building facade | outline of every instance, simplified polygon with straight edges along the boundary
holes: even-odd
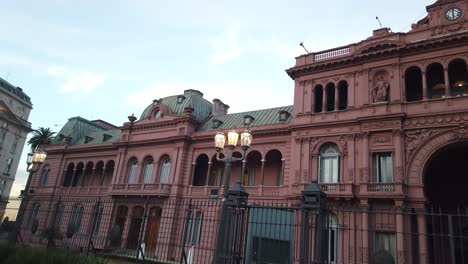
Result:
[[[465,189],[468,184],[464,162],[468,154],[468,1],[440,0],[426,7],[427,16],[413,25],[409,33],[395,33],[387,28],[376,29],[369,38],[357,43],[297,57],[295,65],[285,71],[294,80],[294,105],[230,114],[227,105],[220,100],[207,101],[199,90],[187,90],[182,94],[155,100],[144,110],[139,119],[133,116],[119,128],[101,121],[89,121],[79,117],[71,118],[47,149],[47,160],[33,178],[34,199],[56,196],[78,201],[90,197],[105,197],[113,203],[107,221],[100,222],[106,235],[110,235],[116,225],[120,231],[120,247],[134,248],[138,243],[138,232],[157,232],[151,219],[166,214],[182,214],[183,210],[175,207],[165,211],[164,207],[151,207],[145,230],[141,226],[143,207],[132,203],[133,199],[144,197],[166,202],[184,199],[205,200],[221,195],[225,166],[216,159],[213,138],[218,131],[250,129],[254,136],[253,144],[247,152],[245,162],[233,164],[231,185],[239,176],[248,194],[250,202],[284,202],[291,205],[301,200],[301,192],[313,181],[318,181],[329,205],[389,212],[417,212],[437,207],[446,212],[456,211],[461,215],[467,215],[468,196]],[[420,214],[410,218],[398,213],[384,218],[376,214],[360,213],[358,217],[337,216],[329,222],[338,229],[329,235],[328,263],[371,262],[374,251],[385,250],[399,263],[460,263],[459,255],[468,254],[460,243],[466,242],[466,237],[451,241],[447,254],[432,255],[440,249],[437,243],[426,242],[431,234],[443,231],[442,220],[432,220]],[[446,231],[461,234],[468,223],[448,217],[450,221],[457,221],[457,230]],[[345,226],[367,231],[359,235],[340,231]],[[298,262],[299,249],[291,249],[291,262]],[[51,221],[46,215],[38,222],[45,228]],[[79,210],[74,205],[70,221],[76,221]],[[298,234],[288,231],[292,244],[299,240]],[[176,227],[172,226],[174,236],[170,240],[181,237]],[[194,220],[202,221],[203,207],[199,215],[195,215]],[[113,243],[103,241],[99,247],[105,248]],[[167,249],[164,254],[170,260],[171,250]],[[146,244],[156,243],[145,236]],[[33,209],[29,221],[36,216]],[[441,247],[445,250],[446,242],[441,242]],[[242,156],[240,150],[233,155]],[[255,254],[246,252],[253,259]],[[247,245],[258,243],[252,240]]]
[[[23,91],[20,87],[16,87],[4,80],[0,78],[0,173],[0,196],[2,200],[8,200],[16,173],[19,162],[26,139],[27,135],[31,130],[31,125],[28,121],[29,115],[32,108],[31,99]]]

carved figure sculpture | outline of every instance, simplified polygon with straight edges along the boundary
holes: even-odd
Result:
[[[377,80],[371,91],[372,99],[373,103],[378,102],[388,101],[388,96],[389,84],[384,78],[383,74],[381,73],[377,75]]]

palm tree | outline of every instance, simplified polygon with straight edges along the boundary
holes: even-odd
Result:
[[[33,131],[33,136],[29,139],[30,140],[26,143],[31,146],[31,151],[33,152],[37,150],[41,145],[46,145],[50,143],[56,133],[57,132],[52,132],[50,128],[39,127],[38,129],[34,130]]]

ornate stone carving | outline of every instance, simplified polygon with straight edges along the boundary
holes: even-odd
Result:
[[[375,77],[375,80],[371,90],[372,103],[380,102],[383,102],[388,101],[389,82],[386,80],[385,75],[384,77],[385,72],[378,72]]]
[[[318,138],[314,137],[311,137],[310,140],[310,152],[312,152],[315,148],[319,142]]]
[[[468,137],[468,133],[467,126],[466,124],[461,124],[456,128],[452,130],[454,139],[459,140],[461,140]]]
[[[392,135],[388,134],[383,134],[385,135],[377,135],[373,136],[371,141],[372,145],[391,145],[392,143]]]
[[[468,113],[453,113],[455,114],[446,115],[428,116],[409,119],[404,121],[405,128],[406,127],[416,127],[425,125],[444,124],[444,125],[449,124],[459,124],[461,120],[462,121],[468,121]]]
[[[373,129],[392,128],[400,126],[400,121],[398,120],[392,120],[388,121],[385,121],[368,123],[364,123],[362,126],[363,129],[368,130]]]
[[[421,129],[417,130],[405,131],[405,144],[406,156],[407,162],[413,153],[413,151],[421,145],[423,141],[427,139],[433,132],[432,130],[426,129]]]

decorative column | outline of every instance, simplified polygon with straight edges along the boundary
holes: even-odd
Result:
[[[424,208],[421,208],[417,210],[418,232],[419,258],[419,262],[422,263],[429,263],[428,257],[428,253],[427,244],[428,237],[426,234],[426,223],[425,212]]]
[[[348,144],[348,152],[349,154],[347,158],[348,166],[348,177],[344,179],[346,183],[347,182],[351,182],[355,183],[357,182],[354,176],[355,176],[355,150],[355,134],[350,134],[352,135],[348,135],[347,139],[348,141],[347,146]]]
[[[309,113],[313,112],[313,108],[311,106],[313,103],[313,95],[312,84],[312,80],[307,80],[305,85],[304,88],[304,95],[303,93],[304,101],[304,111],[305,113]]]
[[[405,259],[406,260],[404,252],[405,248],[404,242],[403,213],[402,214],[403,206],[403,201],[395,201],[395,207],[397,212],[396,217],[396,224],[397,232],[396,236],[397,244],[397,263],[402,264],[406,263]]]
[[[338,111],[339,109],[339,89],[337,88],[340,88],[336,85],[335,84],[335,89],[334,104],[334,111]]]
[[[367,183],[369,182],[369,132],[364,132],[361,134],[362,144],[362,163],[363,167],[361,169],[361,181]]]
[[[402,140],[401,131],[400,129],[397,129],[393,130],[393,137],[395,144],[395,158],[394,156],[395,164],[395,170],[394,175],[395,177],[394,182],[397,183],[403,183],[403,161],[402,163],[403,157],[403,151]]]
[[[326,112],[327,110],[327,94],[326,87],[323,87],[322,90],[322,112]]]
[[[302,144],[303,145],[301,154],[302,180],[303,183],[308,183],[310,180],[310,153],[310,138],[307,137],[303,139]]]
[[[315,112],[315,88],[314,90],[313,86],[311,86],[311,93],[310,97],[311,101],[311,106],[310,110],[312,114],[313,113]]]
[[[71,180],[70,187],[75,187],[77,186],[73,186],[74,180],[75,182],[76,175],[78,171],[76,168],[76,166],[73,170],[72,178]]]
[[[282,162],[281,167],[282,165],[281,170],[281,179],[278,180],[280,180],[279,184],[281,187],[284,183],[284,179],[285,175],[284,177],[285,167],[285,158],[282,158],[281,161]]]
[[[427,100],[428,98],[428,91],[427,82],[426,71],[423,71],[422,74],[422,78],[423,100]],[[408,87],[407,88],[408,90]]]
[[[445,90],[445,95],[446,97],[450,97],[451,96],[450,87],[449,79],[448,68],[446,67],[444,67],[444,74]]]
[[[209,180],[211,173],[211,169],[213,162],[211,161],[208,162],[208,167],[206,176],[205,185],[208,186],[209,184]]]
[[[319,181],[318,176],[318,154],[316,153],[314,153],[310,155],[311,171],[312,171],[311,176],[311,181]]]
[[[264,183],[264,165],[266,160],[265,159],[261,159],[261,184],[263,187]]]
[[[191,164],[190,178],[188,184],[190,186],[191,186],[193,182],[194,176],[196,165],[197,164],[194,160]],[[156,168],[157,173],[159,170],[159,168]]]
[[[96,167],[93,167],[92,169],[91,180],[89,184],[89,186],[92,186],[94,179],[95,171]]]

